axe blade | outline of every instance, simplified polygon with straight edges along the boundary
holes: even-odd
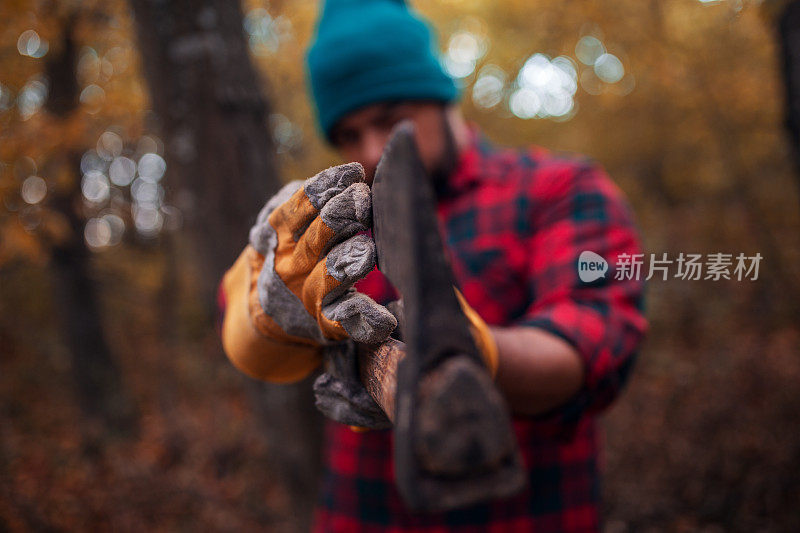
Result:
[[[407,353],[397,364],[397,382],[394,406],[394,459],[398,488],[409,506],[417,510],[445,510],[510,495],[523,488],[525,481],[521,458],[506,404],[488,374],[469,330],[469,325],[454,293],[454,277],[447,260],[439,231],[434,190],[418,152],[411,122],[403,122],[395,128],[379,163],[372,186],[373,206],[373,232],[377,250],[378,267],[401,293],[405,312],[402,333]]]

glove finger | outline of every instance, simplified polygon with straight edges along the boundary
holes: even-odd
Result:
[[[270,225],[268,219],[271,214],[282,204],[291,198],[303,185],[303,180],[295,180],[282,187],[266,204],[259,213],[256,222],[251,229],[249,235],[249,242],[260,254],[266,255],[269,250],[273,250],[277,243],[275,230]]]
[[[323,261],[319,262],[311,273],[304,280],[301,299],[308,313],[315,317],[324,336],[330,339],[339,340],[347,339],[349,333],[338,320],[323,312],[323,308],[342,303],[339,298],[348,291],[357,280],[365,276],[374,268],[376,257],[375,244],[368,235],[358,234],[334,246]],[[350,313],[357,312],[351,308]]]
[[[271,199],[259,214],[257,222],[251,230],[250,240],[255,250],[261,253],[263,261],[257,280],[257,290],[252,292],[257,299],[255,307],[259,305],[264,312],[264,323],[277,335],[287,335],[322,342],[327,341],[318,325],[317,313],[311,313],[301,300],[303,281],[318,262],[317,257],[298,257],[294,252],[296,240],[319,214],[327,202],[355,182],[364,180],[363,167],[356,163],[330,168],[303,182],[297,181],[286,185]],[[346,338],[346,333],[342,329],[341,338]]]
[[[320,172],[316,175],[306,181],[304,188],[309,199],[318,210],[321,210],[328,201],[335,196],[340,193],[353,183],[365,181],[365,174],[363,166],[359,163],[355,162],[345,164],[331,167]]]
[[[325,366],[325,372],[339,380],[347,382],[359,382],[357,355],[357,348],[355,343],[350,339],[342,343],[337,343],[323,347],[323,355]]]
[[[328,373],[324,373],[317,378],[313,386],[317,408],[327,417],[344,424],[374,429],[383,429],[391,427],[391,423],[383,411],[366,390],[359,382],[348,382],[337,379]]]
[[[361,231],[365,231],[371,224],[371,195],[369,187],[366,183],[359,182],[351,185],[342,192],[329,200],[321,211],[319,216],[314,219],[295,245],[293,252],[296,260],[307,257],[319,260],[334,244],[350,237]]]
[[[375,243],[369,235],[359,234],[353,236],[334,246],[327,255],[324,261],[327,273],[341,284],[340,290],[336,293],[325,293],[325,305],[340,295],[357,281],[367,275],[375,267],[377,255]]]
[[[357,182],[363,182],[365,178],[363,167],[358,163],[349,163],[329,168],[306,180],[301,190],[299,190],[269,215],[269,223],[282,238],[278,240],[285,240],[287,245],[297,240],[329,200],[346,189],[350,185]]]
[[[252,313],[261,317],[260,319],[274,338],[282,338],[287,335],[294,338],[285,339],[291,342],[299,342],[297,338],[310,340],[320,343],[325,341],[316,318],[304,306],[295,294],[291,292],[281,278],[277,276],[274,270],[274,254],[270,251],[264,258],[261,266],[256,261],[252,269],[259,272],[257,280],[256,302],[251,302]],[[264,313],[258,313],[259,307]]]
[[[384,307],[366,295],[351,288],[340,297],[322,308],[320,325],[324,334],[337,332],[339,328],[343,329],[354,341],[371,344],[377,344],[387,339],[395,328],[397,324],[396,318]]]

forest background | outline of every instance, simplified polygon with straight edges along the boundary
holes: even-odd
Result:
[[[0,1],[0,530],[301,530],[307,526],[314,498],[321,422],[311,403],[308,382],[292,387],[266,386],[236,372],[221,351],[215,324],[215,289],[221,274],[237,255],[258,210],[279,185],[339,162],[316,131],[305,84],[302,58],[317,15],[318,3],[298,0],[191,1],[5,0]],[[603,495],[606,531],[797,531],[800,526],[800,327],[800,157],[800,2],[779,0],[440,0],[414,3],[439,32],[444,65],[461,85],[463,112],[497,143],[583,153],[599,161],[630,199],[642,232],[647,259],[693,253],[762,256],[757,279],[681,279],[674,263],[666,280],[658,272],[648,284],[646,301],[651,328],[627,391],[602,419],[605,435]]]

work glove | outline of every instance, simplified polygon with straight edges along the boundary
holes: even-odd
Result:
[[[360,380],[356,344],[351,340],[325,348],[325,365],[326,371],[317,378],[313,386],[316,406],[326,417],[349,426],[355,431],[365,431],[369,429],[387,429],[393,425],[380,406],[367,391]]]
[[[387,309],[353,288],[353,284],[374,268],[376,257],[375,244],[367,234],[358,234],[371,227],[371,196],[361,164],[351,163],[327,169],[304,181],[295,181],[282,188],[263,208],[250,232],[248,245],[223,280],[223,290],[230,303],[223,322],[222,337],[225,351],[235,366],[252,377],[271,382],[294,382],[310,374],[321,362],[323,348],[349,339],[365,343],[379,343],[386,339],[396,326],[396,319]]]
[[[354,343],[351,341],[326,349],[326,371],[317,378],[313,386],[315,395],[317,408],[327,417],[341,423],[349,425],[354,431],[360,432],[372,429],[383,429],[391,427],[391,423],[384,412],[367,391],[360,380],[358,367],[357,350]],[[488,371],[493,378],[496,374],[498,363],[498,348],[489,327],[469,304],[458,289],[454,287],[456,295],[469,324],[469,328],[479,352]],[[393,336],[401,341],[404,322],[402,299],[386,305],[395,317],[399,325]]]

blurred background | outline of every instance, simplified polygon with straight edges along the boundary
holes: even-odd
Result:
[[[146,0],[1,0],[0,5],[0,530],[303,530],[314,499],[320,429],[307,383],[289,387],[265,386],[237,373],[222,353],[216,332],[215,293],[219,277],[241,251],[258,210],[280,184],[339,162],[316,133],[304,81],[303,56],[317,13],[318,3],[298,0],[177,0],[165,3]],[[601,420],[605,427],[604,486],[606,529],[610,531],[800,531],[800,165],[800,2],[777,0],[438,0],[412,2],[438,29],[445,68],[463,86],[462,108],[496,142],[584,153],[600,161],[634,204],[648,254],[727,253],[763,256],[757,280],[650,280],[646,294],[651,330],[628,389]]]

